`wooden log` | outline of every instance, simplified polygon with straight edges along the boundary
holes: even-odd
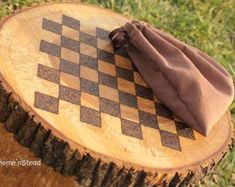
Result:
[[[173,113],[158,101],[124,51],[114,51],[107,36],[111,30],[131,20],[125,17],[104,9],[87,5],[67,3],[69,4],[48,4],[27,9],[5,19],[0,26],[0,119],[7,131],[14,133],[14,139],[24,146],[28,148],[47,165],[64,175],[74,176],[79,184],[86,186],[184,186],[196,183],[213,170],[226,153],[232,143],[232,125],[229,111],[218,122],[207,137],[202,136],[175,117]]]
[[[47,166],[43,164],[39,165],[24,166],[16,164],[12,166],[6,164],[4,165],[4,161],[12,161],[21,162],[26,160],[34,162],[40,161],[40,158],[35,158],[34,153],[30,152],[28,149],[20,145],[15,141],[14,142],[13,134],[6,131],[4,128],[2,123],[0,123],[0,162],[3,162],[0,166],[0,174],[1,186],[10,186],[14,187],[19,186],[29,187],[34,186],[40,187],[45,186],[49,186],[62,187],[66,186],[75,187],[82,187],[76,181],[75,177],[69,176],[63,176],[59,173],[54,171],[51,167],[47,167]]]

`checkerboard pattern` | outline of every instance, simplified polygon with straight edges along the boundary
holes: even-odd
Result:
[[[47,31],[59,35],[61,41],[60,45],[41,40],[40,47],[40,51],[49,55],[60,58],[59,69],[52,68],[38,63],[37,77],[52,82],[59,85],[59,94],[57,98],[40,92],[35,92],[35,107],[55,114],[59,114],[59,103],[61,99],[75,105],[80,105],[80,120],[87,124],[102,128],[101,113],[121,118],[121,126],[122,134],[128,136],[142,140],[143,136],[141,128],[143,126],[150,128],[160,134],[162,146],[181,151],[180,137],[195,140],[193,130],[176,119],[171,111],[161,104],[153,94],[151,89],[146,85],[138,71],[128,57],[124,50],[118,50],[114,51],[108,38],[109,31],[97,27],[95,34],[89,34],[81,30],[80,21],[68,16],[62,15],[62,23],[58,23],[48,19],[44,18],[42,22],[42,28]],[[69,87],[62,84],[62,79],[70,79],[73,84]],[[68,30],[73,33],[73,37],[69,37],[65,34]],[[92,101],[92,105],[88,104],[87,100]]]

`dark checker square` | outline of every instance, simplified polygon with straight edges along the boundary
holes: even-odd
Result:
[[[96,47],[97,47],[97,41],[96,37],[93,36],[85,33],[84,32],[80,32],[80,42],[82,42],[91,46]]]
[[[119,97],[120,103],[131,107],[137,108],[137,100],[136,96],[134,96],[130,94],[125,92],[119,91]]]
[[[147,126],[152,128],[156,129],[160,128],[158,126],[157,119],[156,115],[151,114],[143,111],[139,111],[140,121],[141,125]]]
[[[46,54],[52,55],[58,57],[60,57],[61,50],[60,46],[56,45],[57,44],[52,43],[42,40],[41,39],[40,47],[40,51],[43,52],[48,53]]]
[[[59,103],[59,99],[45,94],[39,92],[35,92],[35,101],[34,106],[37,108],[53,113],[58,114]]]
[[[132,63],[133,71],[138,72],[139,72],[139,71],[136,66]]]
[[[67,61],[63,59],[61,59],[60,65],[60,69],[61,71],[75,76],[79,76],[80,74],[80,68],[79,64],[74,63]]]
[[[60,78],[60,74],[58,70],[50,67],[44,66],[45,65],[38,64],[37,76],[41,78],[55,83],[59,83]]]
[[[114,77],[110,75],[100,72],[99,73],[99,83],[113,88],[117,88],[117,81],[116,77]]]
[[[83,106],[81,106],[80,111],[80,119],[81,121],[86,123],[92,125],[99,127],[101,127],[100,112]]]
[[[142,132],[140,124],[126,120],[122,120],[121,122],[121,126],[122,132],[123,134],[129,136],[140,139],[143,139]]]
[[[116,67],[117,77],[119,77],[129,81],[133,82],[134,80],[133,72],[127,69],[119,67],[119,66]]]
[[[97,83],[87,80],[81,78],[80,81],[80,83],[81,91],[84,92],[88,93],[92,95],[98,96],[99,94],[99,88]]]
[[[125,47],[123,47],[121,48],[115,49],[115,54],[128,58],[129,58],[129,56]]]
[[[72,50],[76,52],[79,52],[80,50],[80,48],[79,41],[74,40],[70,38],[68,38],[64,36],[62,36],[61,39],[61,46],[68,49]]]
[[[170,110],[164,105],[160,103],[155,103],[156,109],[157,116],[158,115],[169,119],[173,119],[174,118],[173,114],[174,113]]]
[[[113,116],[120,117],[120,107],[118,103],[102,98],[100,98],[100,102],[101,112],[103,112],[107,114],[109,114]]]
[[[59,98],[62,100],[75,104],[78,104],[76,105],[80,104],[80,91],[67,87],[60,85],[59,90]]]
[[[103,40],[110,41],[109,38],[110,37],[108,37],[110,32],[100,28],[96,28],[96,37],[102,39]]]
[[[98,64],[96,58],[91,57],[83,54],[80,54],[80,64],[96,70],[98,69]]]
[[[45,18],[43,18],[43,21],[42,28],[46,30],[57,34],[61,34],[62,32],[62,25],[56,22],[49,20]]]
[[[68,27],[73,28],[71,29],[79,30],[80,28],[80,24],[79,20],[77,20],[73,18],[63,15],[62,18],[62,24],[67,26]]]
[[[100,49],[97,49],[97,53],[98,59],[105,61],[109,63],[114,64],[114,55],[113,54]]]
[[[136,84],[135,83],[135,87],[137,96],[138,96],[148,99],[153,100],[153,93],[151,89],[147,87]]]
[[[177,122],[175,121],[176,126],[177,134],[180,136],[194,140],[195,140],[194,133],[193,134],[193,129],[192,129],[185,124],[181,122]]]
[[[161,141],[163,146],[171,148],[176,150],[181,151],[180,143],[179,141],[179,137],[175,134],[165,131],[160,131]]]

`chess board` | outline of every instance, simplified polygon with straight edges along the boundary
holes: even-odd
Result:
[[[0,62],[1,68],[0,73],[2,78],[23,103],[22,106],[30,115],[34,116],[37,122],[50,132],[70,145],[71,149],[90,154],[94,158],[103,160],[107,162],[111,161],[120,166],[128,166],[153,172],[164,170],[174,171],[178,168],[189,168],[216,155],[216,152],[228,144],[231,134],[231,126],[227,114],[222,118],[206,138],[189,127],[181,121],[165,106],[161,103],[148,86],[131,60],[125,50],[121,49],[114,50],[108,36],[112,30],[130,21],[130,19],[103,9],[85,5],[61,4],[52,4],[30,9],[8,19],[0,29]],[[12,28],[8,29],[11,24]]]
[[[62,22],[58,23],[45,18],[42,19],[42,29],[57,34],[58,40],[61,40],[59,44],[52,43],[42,39],[40,43],[40,52],[57,57],[59,62],[59,69],[47,66],[43,64],[38,64],[37,75],[40,78],[57,84],[59,88],[59,95],[56,97],[42,93],[39,90],[35,92],[35,107],[51,113],[59,114],[59,104],[61,100],[80,106],[80,121],[98,128],[102,128],[102,117],[108,116],[120,119],[120,123],[115,125],[120,125],[122,134],[142,140],[143,136],[141,128],[142,125],[152,129],[152,131],[160,135],[160,145],[176,150],[181,151],[180,136],[191,140],[195,140],[193,130],[186,125],[175,118],[172,112],[157,100],[152,91],[147,85],[130,59],[123,49],[113,50],[108,36],[110,32],[98,27],[94,27],[94,34],[88,34],[84,31],[80,30],[80,21],[74,18],[62,14],[61,18]]]

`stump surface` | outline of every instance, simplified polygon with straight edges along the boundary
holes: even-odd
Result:
[[[23,145],[28,147],[47,164],[65,174],[76,175],[79,182],[85,185],[102,186],[129,184],[128,185],[180,184],[184,185],[197,180],[203,175],[209,172],[226,151],[231,142],[232,130],[230,115],[226,113],[206,137],[188,127],[175,117],[173,113],[162,104],[156,98],[124,51],[114,51],[108,37],[110,31],[126,23],[130,19],[107,10],[91,6],[79,4],[49,4],[32,8],[19,12],[5,20],[1,25],[0,34],[0,78],[1,82],[0,93],[0,107],[1,121],[5,122],[5,128],[15,134],[15,139]]]

